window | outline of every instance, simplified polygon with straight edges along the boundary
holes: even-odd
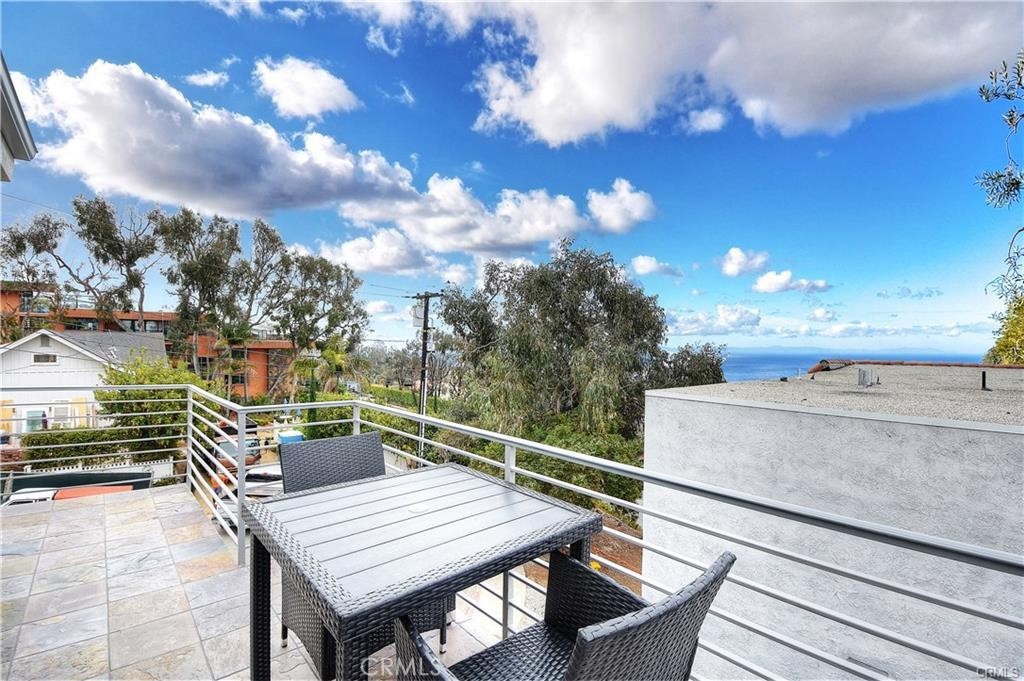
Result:
[[[33,364],[57,364],[57,354],[38,353],[34,353],[33,358]]]
[[[50,347],[50,340],[51,340],[49,336],[44,335],[39,338],[40,346],[46,348]]]
[[[53,426],[58,427],[62,427],[66,425],[70,422],[70,404],[66,401],[62,401],[58,403],[55,403],[52,410],[53,418]]]

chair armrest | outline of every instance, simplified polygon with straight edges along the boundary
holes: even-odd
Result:
[[[578,629],[625,615],[645,607],[648,603],[614,581],[583,564],[556,551],[551,556],[545,613],[545,621],[551,626],[574,638]]]
[[[394,621],[397,673],[398,681],[458,681],[457,677],[452,674],[418,631],[409,616],[404,616]]]

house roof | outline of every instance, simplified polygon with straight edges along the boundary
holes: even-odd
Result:
[[[76,346],[113,364],[121,364],[136,355],[141,355],[150,360],[166,359],[165,340],[161,333],[149,333],[114,331],[65,331],[60,334]]]
[[[3,140],[8,144],[14,157],[19,160],[28,161],[35,156],[37,149],[26,120],[5,61],[0,52],[0,93],[2,93],[2,131]]]
[[[45,335],[100,362],[107,364],[120,364],[137,355],[153,360],[166,359],[166,353],[163,335],[158,333],[148,333],[109,331],[70,331],[58,332],[42,328],[16,341],[0,347],[0,354],[16,348],[39,336]]]

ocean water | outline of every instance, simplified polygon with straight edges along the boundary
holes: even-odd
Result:
[[[840,359],[863,359],[942,362],[978,362],[982,359],[979,355],[927,353],[897,353],[841,352],[825,350],[796,350],[792,352],[778,351],[765,352],[738,350],[727,350],[728,356],[723,368],[727,382],[750,380],[769,380],[805,374],[809,368],[825,358]]]

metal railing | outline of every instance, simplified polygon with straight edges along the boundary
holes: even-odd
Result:
[[[182,415],[180,437],[169,447],[185,462],[183,477],[215,520],[237,543],[239,564],[245,563],[246,537],[239,508],[246,497],[246,457],[275,449],[272,438],[253,439],[245,434],[299,428],[308,439],[377,430],[383,434],[390,472],[454,459],[519,484],[543,485],[549,493],[572,495],[626,520],[654,519],[713,540],[741,557],[726,590],[739,590],[765,602],[764,617],[740,611],[719,598],[710,613],[717,626],[741,633],[741,638],[702,637],[701,654],[724,662],[747,675],[765,679],[789,678],[791,673],[770,656],[757,656],[760,644],[773,646],[812,662],[829,675],[881,680],[889,675],[849,655],[832,640],[817,640],[781,625],[769,608],[791,611],[870,640],[923,668],[971,677],[1012,678],[1019,673],[1024,627],[1020,601],[1024,588],[1024,556],[719,487],[392,407],[358,400],[252,406],[243,406],[192,386],[114,386],[111,390],[184,390],[184,398],[159,403],[162,416]],[[687,515],[685,505],[665,507],[576,484],[528,464],[521,453],[551,459],[800,526],[886,547],[899,556],[920,556],[937,565],[948,564],[975,574],[992,575],[1017,588],[998,608],[950,590],[941,578],[901,581],[825,555],[796,550],[775,539],[702,522]],[[744,557],[757,553],[840,582],[844,594],[859,593],[906,600],[964,624],[962,647],[931,639],[906,623],[868,621],[857,609],[838,607],[826,598],[811,597],[783,579],[745,573]],[[705,569],[709,561],[689,553],[692,547],[669,545],[609,522],[592,560],[610,575],[652,597],[672,592],[683,583],[667,584],[646,569],[649,555],[677,564],[682,575]],[[493,601],[493,608],[460,593],[460,600],[480,613],[505,636],[536,620],[542,609],[543,584],[530,576],[547,565],[540,559],[531,566],[501,575],[500,587],[480,584],[480,593]],[[644,552],[643,567],[626,565],[602,553],[601,542]],[[992,660],[953,647],[968,648],[980,637],[989,643]],[[117,444],[130,447],[140,440],[152,446],[154,438],[122,438]],[[743,636],[759,645],[736,645]],[[126,414],[147,413],[141,407]]]

